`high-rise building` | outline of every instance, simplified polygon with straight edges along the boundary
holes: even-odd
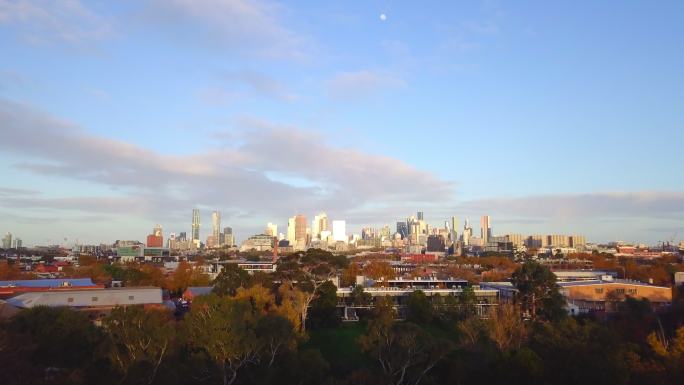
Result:
[[[197,244],[200,242],[200,213],[199,209],[193,209],[192,214],[191,238],[191,241]]]
[[[346,233],[346,221],[342,220],[334,220],[332,222],[333,234],[333,238],[335,242],[340,241],[347,242],[348,240]]]
[[[265,234],[270,236],[272,237],[276,237],[278,236],[277,225],[270,222],[266,225]]]
[[[444,252],[445,250],[445,242],[444,238],[440,235],[430,235],[427,239],[427,246],[426,248],[428,252]]]
[[[23,247],[23,243],[22,239],[18,238],[14,238],[16,239],[13,242],[13,247],[16,249],[22,248]]]
[[[147,236],[147,240],[146,241],[147,247],[152,247],[159,248],[163,247],[163,241],[162,228],[158,223],[153,229],[152,233]]]
[[[424,219],[424,213],[422,211],[418,211],[417,214],[417,220],[419,221],[423,221]]]
[[[485,245],[488,241],[488,240],[492,235],[492,229],[490,223],[490,217],[487,215],[481,217],[481,237]]]
[[[570,236],[570,246],[575,248],[580,247],[582,247],[586,245],[586,240],[584,236],[578,235],[574,235]]]
[[[10,249],[12,246],[12,234],[9,232],[8,231],[4,237],[3,236],[2,244],[4,249]]]
[[[212,216],[212,233],[211,235],[213,236],[214,246],[220,246],[218,243],[220,238],[221,228],[221,215],[219,211],[213,211]]]
[[[402,221],[396,223],[396,233],[398,233],[401,237],[403,239],[407,238],[409,234],[407,223],[408,222]]]
[[[321,232],[328,230],[328,216],[324,211],[315,216],[312,222],[312,239],[320,239]]]
[[[223,232],[224,244],[228,246],[232,246],[235,245],[235,238],[233,233],[233,229],[230,227],[224,227]]]
[[[287,235],[287,240],[289,241],[290,245],[294,245],[296,241],[295,234],[295,228],[296,226],[295,221],[295,217],[292,217],[288,219]]]
[[[295,231],[294,238],[295,236],[295,241],[302,242],[306,245],[307,235],[307,221],[304,215],[299,214],[294,217]]]
[[[175,238],[179,241],[187,241],[187,233],[185,232],[180,232],[177,238]]]
[[[458,225],[458,219],[456,216],[452,216],[450,221],[451,223],[450,235],[452,244],[455,243],[458,239],[458,231],[457,233]]]
[[[548,235],[547,238],[547,242],[549,246],[558,247],[569,247],[570,245],[569,237],[565,235],[561,235],[555,234],[553,235]]]
[[[470,245],[470,238],[472,237],[472,233],[473,231],[471,226],[470,225],[468,220],[466,219],[464,223],[464,229],[462,237],[463,239],[463,244],[466,246]]]

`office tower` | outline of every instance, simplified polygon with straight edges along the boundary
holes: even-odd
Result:
[[[320,239],[321,232],[328,230],[328,218],[326,212],[322,212],[315,216],[312,222],[312,238],[316,239]]]
[[[446,248],[444,238],[440,235],[430,235],[427,239],[427,243],[426,247],[428,252],[444,252]]]
[[[492,230],[490,224],[490,217],[486,215],[481,217],[481,237],[483,241],[484,244],[486,244],[491,236],[492,236]]]
[[[224,227],[223,232],[224,240],[224,244],[229,246],[233,246],[235,243],[235,239],[232,228],[230,227]]]
[[[346,242],[348,241],[346,233],[346,221],[342,220],[334,220],[332,223],[333,233],[333,237],[334,241],[341,241]]]
[[[163,242],[162,229],[161,227],[158,223],[153,229],[152,233],[147,236],[147,247],[154,247],[159,248],[163,247]]]
[[[384,225],[380,232],[380,236],[382,240],[384,240],[389,239],[391,234],[390,227],[387,223],[386,225]]]
[[[422,211],[418,211],[417,214],[417,220],[419,221],[423,221],[424,219],[424,213]]]
[[[180,232],[177,238],[177,240],[182,241],[187,241],[187,233],[185,232]]]
[[[278,235],[277,229],[277,225],[270,222],[269,222],[266,227],[265,234],[273,237],[277,237]]]
[[[22,239],[18,238],[14,238],[16,239],[13,241],[15,250],[23,247],[23,243]]]
[[[287,235],[287,240],[289,241],[290,245],[294,245],[296,240],[295,235],[295,217],[292,217],[288,219]]]
[[[294,217],[295,233],[294,235],[295,241],[304,242],[302,243],[306,244],[307,234],[307,221],[304,215],[299,214]]]
[[[548,235],[547,238],[547,242],[549,246],[560,247],[566,247],[570,246],[570,244],[569,237],[564,235]]]
[[[470,239],[472,236],[472,228],[470,225],[468,220],[466,218],[464,225],[464,229],[462,237],[463,239],[463,244],[467,247],[470,243]]]
[[[456,216],[452,216],[450,222],[451,220],[451,235],[450,233],[452,243],[455,243],[458,239],[458,231],[457,233],[458,226],[458,219]]]
[[[584,236],[578,235],[571,235],[569,241],[570,239],[570,246],[575,248],[580,247],[582,247],[586,245],[586,241]]]
[[[153,229],[153,233],[152,234],[156,236],[160,237],[164,236],[162,234],[162,229],[161,225],[157,224]]]
[[[221,215],[219,211],[213,211],[212,216],[212,234],[214,243],[217,247],[219,241],[221,229]]]
[[[8,232],[7,232],[5,236],[3,238],[2,244],[4,249],[10,249],[12,246],[12,234]]]
[[[524,243],[524,239],[522,235],[520,234],[507,234],[505,237],[506,241],[512,243],[513,246],[517,247],[521,247]]]
[[[406,222],[402,221],[396,223],[396,233],[398,233],[401,237],[403,239],[407,238],[409,234],[408,231],[408,227]]]
[[[199,244],[200,240],[200,213],[199,209],[193,209],[192,215],[191,238],[192,242]]]

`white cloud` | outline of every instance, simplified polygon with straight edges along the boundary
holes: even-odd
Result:
[[[244,0],[152,0],[148,14],[149,18],[173,29],[182,29],[181,37],[188,33],[202,40],[245,52],[267,57],[286,58],[301,60],[307,57],[306,48],[306,39],[285,26],[281,19],[285,9],[277,4],[261,0],[256,1]]]
[[[57,42],[64,42],[77,45],[100,39],[112,35],[112,30],[109,22],[92,11],[77,0],[50,1],[46,0],[35,1],[23,0],[0,0],[0,24],[17,27],[20,36],[29,42],[39,44]]]
[[[389,74],[366,70],[338,73],[327,82],[328,91],[333,98],[349,99],[366,96],[376,93],[383,90],[402,87],[407,84],[402,78]]]
[[[119,189],[112,197],[87,197],[13,196],[3,204],[18,207],[104,212],[130,211],[149,218],[180,210],[184,213],[195,204],[237,212],[253,212],[263,216],[285,217],[296,211],[310,212],[322,209],[341,213],[374,204],[391,202],[396,205],[406,205],[435,200],[450,200],[453,195],[451,184],[396,159],[328,145],[321,137],[295,127],[280,126],[257,120],[244,121],[239,129],[229,135],[233,140],[231,146],[213,148],[201,153],[186,155],[166,155],[132,144],[91,134],[67,122],[60,121],[24,105],[0,100],[0,134],[4,139],[0,144],[0,150],[15,154],[23,160],[15,162],[14,167],[39,175],[80,180]],[[287,180],[307,180],[311,184],[291,183]]]

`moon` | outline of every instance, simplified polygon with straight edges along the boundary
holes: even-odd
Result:
[[[381,13],[379,17],[381,21],[385,21],[387,18],[386,14],[382,13]]]

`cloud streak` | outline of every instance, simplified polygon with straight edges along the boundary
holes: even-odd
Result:
[[[150,218],[161,216],[164,212],[178,210],[185,213],[194,205],[218,208],[226,212],[251,213],[265,217],[274,215],[285,217],[298,211],[309,212],[322,209],[341,212],[379,203],[409,204],[434,199],[450,200],[453,196],[452,185],[396,159],[329,145],[320,137],[296,127],[282,126],[254,119],[242,121],[239,129],[231,132],[232,144],[191,155],[165,155],[130,143],[94,135],[70,123],[52,117],[23,104],[0,100],[0,134],[5,138],[0,145],[1,150],[14,153],[23,160],[14,163],[13,167],[38,175],[80,180],[119,189],[113,197],[78,197],[10,196],[3,205],[19,208],[39,208],[115,214],[123,210]],[[308,183],[292,183],[294,179]]]
[[[327,82],[327,88],[331,97],[338,99],[350,99],[372,95],[384,90],[398,88],[405,86],[406,84],[404,80],[394,75],[367,70],[358,70],[360,71],[344,72],[338,73]]]

